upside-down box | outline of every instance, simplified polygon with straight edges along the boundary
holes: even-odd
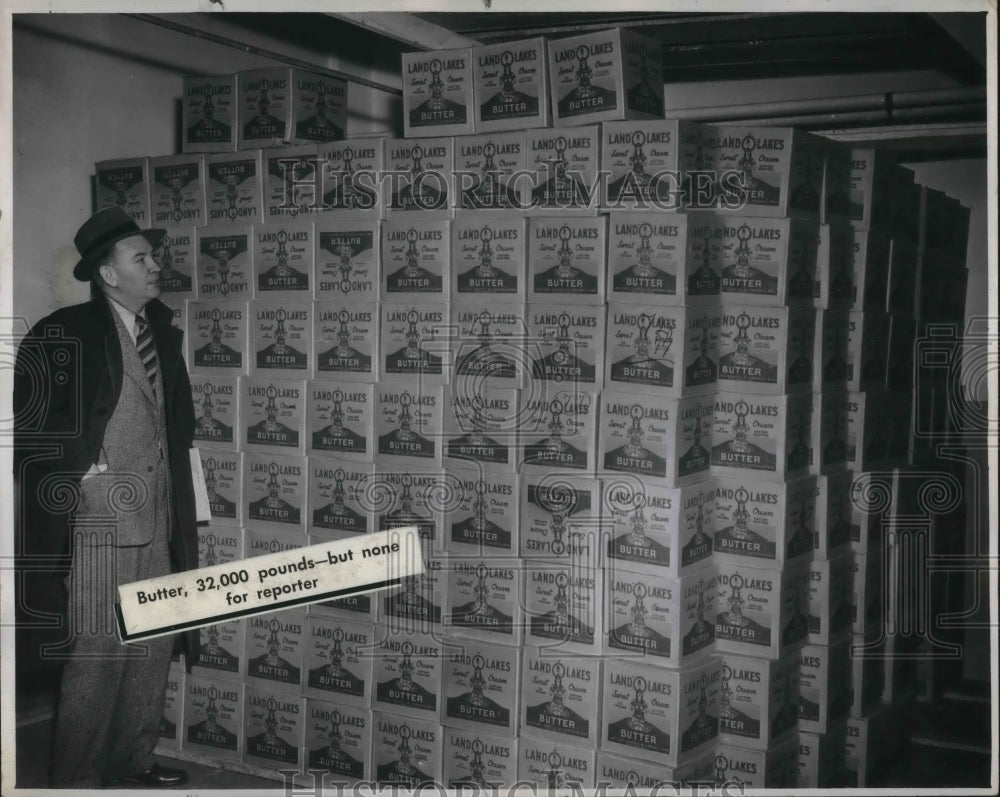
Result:
[[[546,559],[560,561],[567,557],[585,567],[595,567],[600,561],[600,507],[601,484],[598,480],[579,476],[572,472],[556,472],[548,471],[528,471],[522,478],[520,494],[519,526],[520,534],[520,556],[526,559]]]
[[[206,177],[204,156],[187,154],[155,157],[149,159],[150,189],[150,203],[152,224],[158,227],[183,224],[202,225],[206,223]]]
[[[263,161],[259,150],[238,153],[206,155],[206,193],[207,219],[210,224],[227,223],[257,223],[263,221]]]
[[[252,260],[252,227],[247,224],[234,224],[223,223],[196,228],[196,266],[195,271],[199,297],[203,300],[228,300],[252,297],[254,288]]]
[[[150,182],[149,158],[134,158],[99,161],[95,165],[96,180],[94,212],[115,206],[122,208],[141,229],[151,227]]]

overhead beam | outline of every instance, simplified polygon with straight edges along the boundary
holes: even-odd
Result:
[[[409,13],[383,12],[335,13],[326,12],[330,17],[351,23],[421,50],[434,50],[464,48],[479,45],[478,41],[429,22]]]

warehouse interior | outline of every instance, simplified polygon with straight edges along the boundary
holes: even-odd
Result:
[[[997,655],[990,645],[988,556],[997,518],[990,518],[986,395],[997,374],[987,366],[986,317],[996,312],[989,268],[988,142],[997,138],[988,116],[986,12],[769,13],[510,13],[498,9],[488,12],[232,13],[13,14],[12,24],[13,118],[13,286],[16,336],[54,308],[87,300],[87,286],[68,278],[77,254],[71,243],[77,226],[94,208],[94,164],[105,160],[182,153],[181,108],[184,76],[230,74],[252,69],[292,66],[348,80],[347,138],[402,137],[401,59],[405,53],[471,47],[542,37],[553,40],[622,26],[649,37],[661,46],[665,116],[712,124],[795,128],[887,154],[913,172],[916,183],[944,193],[970,209],[963,324],[950,342],[948,370],[949,433],[939,441],[941,462],[923,465],[931,476],[945,469],[965,497],[925,518],[910,518],[934,528],[934,548],[919,561],[916,593],[928,602],[930,625],[913,634],[914,692],[905,743],[874,773],[867,787],[987,788],[996,771],[991,670]],[[54,634],[42,597],[25,610],[34,620],[17,649],[16,710],[16,787],[44,788],[59,668],[30,653]],[[163,749],[163,761],[188,767],[191,789],[281,789],[280,777],[239,761],[219,761],[180,749]]]

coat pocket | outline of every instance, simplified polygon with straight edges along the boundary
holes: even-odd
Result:
[[[110,544],[120,546],[148,545],[154,535],[157,514],[155,510],[150,481],[135,473],[106,472],[94,474],[80,481],[81,498],[76,517],[76,541],[85,543],[89,540],[94,544]]]

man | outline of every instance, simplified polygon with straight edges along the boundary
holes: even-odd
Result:
[[[167,786],[186,782],[185,772],[156,765],[152,753],[157,737],[173,641],[169,636],[138,645],[122,645],[114,628],[115,586],[198,566],[194,493],[189,455],[195,421],[189,380],[182,357],[182,332],[171,326],[172,312],[158,300],[160,270],[152,254],[164,231],[142,230],[117,206],[98,212],[80,227],[74,242],[81,256],[73,271],[75,279],[91,283],[92,301],[55,311],[36,325],[20,345],[15,379],[16,457],[21,533],[25,543],[69,565],[64,584],[68,593],[67,636],[51,771],[51,786],[76,789],[118,785]],[[183,635],[188,651],[197,651],[197,632]],[[69,486],[74,500],[65,501]]]

